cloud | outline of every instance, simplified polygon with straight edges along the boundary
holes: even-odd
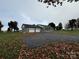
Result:
[[[8,27],[9,26],[6,26],[1,29],[4,31],[6,31]]]
[[[13,1],[9,0],[1,0],[0,3],[0,16],[2,21],[5,26],[6,29],[7,27],[7,23],[10,21],[9,17],[12,17],[12,19],[17,21],[18,23],[18,25],[20,28],[23,23],[28,24],[48,24],[50,22],[54,22],[56,25],[60,22],[64,23],[63,24],[64,26],[66,22],[70,19],[74,18],[78,18],[79,16],[79,2],[74,3],[76,2],[71,3],[65,2],[64,1],[63,6],[57,6],[56,8],[52,6],[51,6],[48,8],[45,7],[48,5],[39,2],[36,0],[11,0]]]

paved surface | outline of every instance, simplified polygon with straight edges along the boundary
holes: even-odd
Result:
[[[69,41],[67,42],[72,41],[77,41],[78,43],[79,39],[79,36],[77,35],[78,36],[74,35],[76,36],[70,35],[62,35],[50,33],[37,33],[37,34],[30,36],[25,36],[24,41],[28,46],[29,47],[34,48],[32,47],[37,47],[49,42],[56,41]]]

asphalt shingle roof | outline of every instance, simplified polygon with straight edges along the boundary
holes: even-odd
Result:
[[[32,25],[28,24],[24,24],[22,25],[26,28],[43,28],[37,25]]]

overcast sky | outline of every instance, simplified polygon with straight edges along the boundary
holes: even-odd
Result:
[[[76,18],[78,18],[79,16],[79,2],[75,3],[74,2],[72,3],[68,3],[64,2],[63,6],[61,6],[55,7],[51,6],[48,8],[46,8],[46,4],[43,4],[39,2],[36,0],[0,0],[0,19],[3,23],[4,24],[4,28],[2,29],[6,29],[7,28],[7,24],[10,20],[14,20],[18,21],[18,26],[20,27],[23,23],[30,24],[48,24],[50,22],[54,22],[56,25],[60,22],[64,23],[63,24],[63,25],[67,23],[69,19]]]

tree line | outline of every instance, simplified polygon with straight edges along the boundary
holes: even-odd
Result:
[[[11,21],[7,23],[9,24],[8,25],[7,32],[13,32],[11,31],[18,32],[19,30],[19,29],[17,25],[18,25],[18,22],[16,21]],[[63,27],[61,22],[57,25],[59,26],[54,25],[56,24],[52,22],[48,24],[48,26],[53,28],[53,30],[62,30]],[[4,25],[3,25],[1,21],[0,22],[0,32],[3,30],[1,30]]]
[[[18,25],[17,27],[18,23],[17,21],[10,21],[9,23],[8,21],[8,26],[7,31],[10,32],[15,31],[13,32],[18,32],[19,30]],[[0,20],[0,33],[2,30],[3,25],[4,26]]]
[[[67,21],[69,22],[65,24],[65,29],[68,30],[72,30],[70,31],[77,30],[79,29],[79,18],[76,19],[72,19]],[[54,25],[56,24],[52,22],[47,25],[51,27],[55,30],[62,30],[63,28],[61,21],[58,25],[59,26]]]
[[[69,20],[67,24],[65,25],[65,29],[68,30],[72,30],[79,29],[79,18],[75,19],[73,19]],[[18,25],[17,27],[18,23],[17,21],[10,21],[9,23],[8,21],[8,26],[7,31],[10,32],[15,31],[13,32],[18,32],[19,30]],[[47,25],[52,28],[54,29],[52,30],[62,30],[63,28],[63,26],[61,22],[56,26],[54,22],[51,22]],[[0,20],[0,33],[2,30],[3,25],[4,26]]]

